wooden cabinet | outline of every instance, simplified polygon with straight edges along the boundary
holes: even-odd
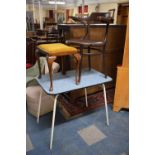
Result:
[[[122,108],[129,108],[129,27],[127,27],[126,38],[125,47],[124,49],[123,62],[122,66],[118,67],[117,68],[117,74],[116,83],[115,94],[114,98],[113,111],[119,112],[118,111]]]
[[[120,24],[127,25],[128,20],[129,8],[129,4],[127,3],[123,4],[120,4],[118,7],[117,21],[117,24]]]

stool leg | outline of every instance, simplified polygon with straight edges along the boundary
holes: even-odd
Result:
[[[64,76],[66,72],[65,70],[64,61],[64,56],[62,56],[61,59],[62,73]]]
[[[38,78],[41,78],[42,74],[41,75],[41,70],[40,59],[40,55],[38,49],[36,52],[36,58],[38,62],[39,74]]]
[[[107,102],[106,91],[105,86],[106,85],[102,84],[103,88],[103,92],[105,103],[106,117],[106,121],[108,126],[109,126],[109,122],[108,109]]]
[[[54,60],[56,60],[56,56],[47,56],[48,67],[49,69],[50,83],[50,89],[48,90],[52,91],[53,89],[53,82],[52,78],[53,72],[52,63],[53,65]]]
[[[80,46],[80,48],[81,60],[79,70],[79,76],[81,77],[82,64],[83,54],[83,46]]]
[[[106,79],[107,77],[107,72],[106,59],[105,54],[106,56],[105,47],[107,46],[104,45],[102,53],[102,72],[104,73],[105,77]]]
[[[42,88],[40,92],[38,107],[37,118],[37,122],[39,125],[39,121],[40,111],[41,105],[42,93]]]
[[[91,55],[88,55],[88,60],[89,72],[91,69]],[[88,53],[90,53],[90,47],[88,47]]]
[[[52,150],[53,139],[54,127],[55,119],[56,111],[57,99],[59,95],[60,94],[56,95],[56,96],[54,100],[53,112],[52,121],[51,132],[50,145],[50,150]]]
[[[85,88],[84,87],[85,91],[85,95],[86,107],[88,107],[88,103],[87,96],[87,89]]]
[[[81,55],[79,53],[75,53],[77,54],[74,54],[74,56],[76,60],[77,65],[76,66],[76,77],[75,75],[76,84],[79,84],[80,82],[80,77],[81,79],[80,72],[80,67],[81,59]]]

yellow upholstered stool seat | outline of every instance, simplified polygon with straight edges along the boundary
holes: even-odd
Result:
[[[44,56],[43,55],[47,57],[48,66],[49,70],[50,80],[50,88],[51,92],[53,88],[52,76],[53,72],[52,71],[52,65],[54,61],[55,61],[58,56],[61,56],[63,60],[63,56],[72,55],[73,55],[76,61],[76,73],[75,80],[77,85],[80,81],[81,71],[80,69],[81,55],[76,48],[69,46],[66,45],[61,43],[54,43],[52,44],[42,44],[37,46],[37,51],[36,49],[37,54],[37,56],[36,54],[38,60],[39,74],[39,78],[41,78],[41,73],[40,60],[40,56]],[[64,65],[63,61],[62,62],[62,66],[61,64],[62,72],[64,74],[65,74]]]
[[[66,44],[58,43],[55,43],[51,44],[42,44],[38,46],[38,49],[42,50],[44,52],[50,56],[63,56],[77,53],[77,49],[73,47],[65,45]]]

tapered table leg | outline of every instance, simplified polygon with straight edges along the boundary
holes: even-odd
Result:
[[[53,139],[54,127],[55,120],[56,110],[57,101],[59,94],[57,95],[56,96],[54,100],[53,113],[52,120],[51,133],[50,146],[50,150],[52,150]]]
[[[37,123],[39,124],[40,111],[41,106],[42,94],[42,88],[40,91],[39,101],[38,105],[37,118]]]
[[[102,84],[103,88],[103,92],[105,103],[106,117],[106,121],[108,126],[109,126],[109,122],[108,109],[107,102],[106,91],[105,86],[106,85]]]

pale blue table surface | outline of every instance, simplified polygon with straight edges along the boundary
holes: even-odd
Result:
[[[50,83],[49,74],[42,75],[42,78],[36,78],[36,79],[39,84],[47,94],[52,95],[60,94],[63,93],[79,89],[84,88],[101,84],[112,81],[112,78],[108,76],[105,78],[104,74],[97,71],[93,69],[92,68],[90,72],[88,69],[83,69],[81,75],[81,80],[79,84],[77,85],[76,86],[75,79],[75,70],[67,71],[65,75],[62,75],[62,73],[54,73],[53,76],[53,91],[49,91],[50,85]]]

